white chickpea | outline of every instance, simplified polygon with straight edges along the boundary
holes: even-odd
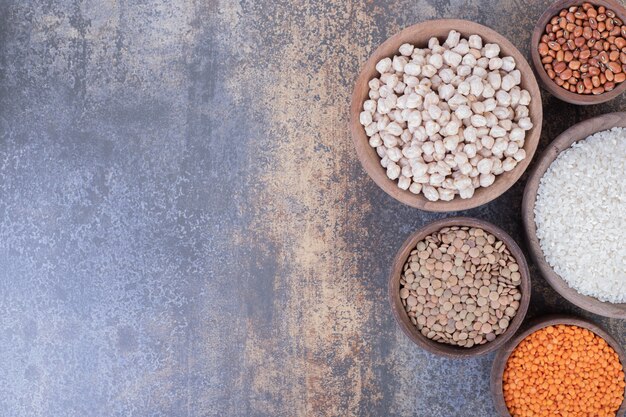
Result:
[[[518,86],[514,86],[509,92],[511,96],[511,108],[516,109],[518,105],[521,98],[521,90]]]
[[[402,44],[399,49],[400,54],[407,57],[410,57],[415,49],[413,45],[406,43],[404,44]]]
[[[513,170],[517,164],[517,162],[514,158],[510,157],[507,157],[502,163],[502,169],[506,172]]]
[[[486,43],[488,44],[485,44],[481,51],[483,55],[484,56],[490,59],[498,56],[500,52],[500,48],[498,44],[490,43]]]
[[[533,125],[529,117],[523,117],[525,118],[521,118],[518,122],[518,126],[523,129],[527,131],[533,128]]]
[[[466,40],[462,40],[462,41],[458,43],[458,45],[451,49],[454,51],[454,52],[462,56],[468,54],[470,48]]]
[[[408,147],[404,147],[402,151],[403,156],[410,159],[417,157],[422,153],[421,149],[417,146],[412,145]]]
[[[489,61],[488,67],[490,71],[499,70],[502,66],[502,59],[498,57],[493,57],[495,58],[491,58]]]
[[[474,48],[479,50],[482,49],[483,44],[482,43],[482,38],[478,35],[470,35],[468,39],[468,43],[470,47],[470,48]]]
[[[467,54],[463,56],[462,60],[462,64],[467,67],[472,68],[476,66],[477,60],[471,53],[467,53]]]
[[[489,84],[486,84],[484,87],[482,95],[484,99],[485,98],[488,99],[494,97],[495,93],[495,89]]]
[[[494,183],[495,181],[495,177],[496,176],[491,173],[486,173],[488,174],[481,174],[479,177],[479,183],[481,187],[488,187]]]
[[[484,84],[480,78],[472,78],[470,82],[470,93],[475,96],[477,97],[481,95],[484,88]]]
[[[371,136],[375,134],[379,131],[378,128],[378,124],[374,122],[365,127],[366,134],[369,136]]]
[[[437,189],[436,188],[429,185],[424,185],[422,190],[425,197],[430,201],[435,201],[439,200],[439,193]]]
[[[422,184],[427,184],[429,183],[430,175],[428,174],[422,174],[424,175],[416,176],[414,174],[413,179],[413,181]]]
[[[391,134],[395,136],[399,136],[402,134],[403,130],[401,126],[396,122],[390,122],[385,129],[389,134]]]
[[[519,162],[526,158],[526,151],[522,148],[520,148],[513,156],[515,160]]]
[[[443,54],[443,59],[445,63],[449,66],[453,68],[455,68],[459,66],[462,60],[462,56],[459,54],[450,50],[446,50]]]
[[[505,91],[509,91],[516,85],[515,83],[515,79],[509,73],[502,78],[501,88]]]
[[[475,66],[472,71],[472,74],[475,76],[479,77],[480,79],[484,79],[486,78],[488,73],[486,69],[479,66]]]
[[[470,158],[473,158],[476,154],[476,145],[471,143],[470,144],[466,144],[464,147],[464,151],[466,155]]]
[[[455,93],[455,89],[452,85],[448,84],[445,84],[440,87],[438,92],[439,96],[442,100],[447,100],[451,98]]]
[[[453,135],[445,138],[443,142],[444,146],[447,151],[452,151],[456,148],[459,143],[459,136],[455,135]]]
[[[440,186],[443,182],[445,180],[445,176],[438,173],[434,173],[430,175],[429,184],[433,186]]]
[[[398,187],[404,190],[407,190],[411,184],[412,181],[408,177],[401,175],[398,180]]]
[[[368,84],[370,90],[377,90],[380,88],[381,84],[381,82],[379,78],[375,78],[371,80],[370,80]]]
[[[471,124],[472,126],[477,128],[479,127],[486,126],[487,122],[486,118],[483,116],[478,114],[474,114],[470,119],[471,120]]]
[[[445,42],[444,41],[444,46],[447,46],[448,48],[452,48],[456,47],[459,43],[460,39],[460,33],[452,29],[449,33],[447,38]]]
[[[513,157],[519,149],[519,146],[514,142],[509,142],[509,143],[506,150],[504,151],[504,155],[508,157]]]
[[[470,186],[459,190],[459,194],[461,198],[466,199],[470,198],[474,195],[475,189],[474,183]]]
[[[387,72],[391,69],[392,65],[392,60],[389,58],[384,58],[376,64],[376,70],[381,74],[383,74]]]
[[[393,89],[387,85],[385,84],[384,84],[379,88],[378,93],[379,93],[381,98],[386,98],[393,94]]]
[[[409,191],[414,194],[420,194],[420,193],[422,189],[422,185],[416,182],[412,182],[412,183],[409,187]]]
[[[509,94],[506,91],[500,90],[495,93],[496,100],[499,106],[508,107],[510,104],[511,98]]]
[[[475,48],[470,47],[469,54],[470,54],[475,57],[474,58],[478,60],[479,59],[482,57],[480,50]]]
[[[478,162],[476,166],[479,173],[482,174],[490,174],[493,166],[493,162],[488,158],[483,158]]]
[[[502,126],[494,125],[489,132],[489,135],[494,138],[502,138],[506,136],[506,128],[505,130]]]
[[[493,147],[494,143],[495,142],[493,137],[489,136],[483,136],[480,140],[480,142],[484,148],[489,149],[489,150]]]
[[[363,107],[364,111],[366,111],[370,113],[374,113],[376,110],[377,105],[376,101],[372,100],[366,100],[364,103]]]
[[[502,78],[499,72],[493,71],[489,72],[487,76],[487,80],[492,87],[496,90],[500,88],[502,80]]]
[[[450,201],[454,199],[455,193],[453,190],[450,190],[443,187],[439,189],[439,196],[442,201]]]
[[[392,147],[387,150],[387,157],[394,162],[398,162],[402,157],[403,156],[401,150],[397,147]]]
[[[399,145],[398,137],[390,134],[386,132],[385,132],[381,134],[381,138],[385,147],[389,148],[393,148]]]
[[[359,116],[359,120],[362,125],[366,126],[372,123],[372,113],[369,111],[362,111]]]
[[[519,103],[518,104],[520,105],[527,106],[530,104],[531,98],[530,93],[526,90],[521,90]]]
[[[419,76],[422,72],[422,66],[418,64],[412,62],[408,62],[404,67],[404,73],[410,76]]]
[[[503,71],[509,72],[515,69],[516,64],[514,58],[510,56],[507,56],[502,58],[503,63],[502,68]]]
[[[474,101],[476,102],[471,103],[471,109],[474,114],[481,114],[481,115],[485,112],[485,108],[484,103],[479,101]]]
[[[443,143],[443,140],[439,139],[435,141],[434,142],[434,153],[437,155],[441,155],[442,160],[445,155],[445,147]]]
[[[458,93],[464,96],[468,95],[470,92],[470,83],[466,82],[468,81],[462,81],[457,88]]]
[[[426,174],[428,170],[428,165],[422,162],[418,161],[417,161],[412,164],[411,165],[412,173],[413,177],[418,177],[422,176]]]
[[[432,54],[428,59],[428,63],[437,69],[440,69],[443,65],[443,59],[442,55],[438,54]]]
[[[455,178],[453,182],[455,189],[459,190],[465,188],[470,187],[472,183],[470,177],[466,175],[460,175]]]
[[[469,143],[473,143],[477,140],[478,136],[477,129],[473,126],[468,126],[463,132],[463,136],[465,140],[465,142]]]
[[[519,120],[523,118],[527,118],[529,115],[529,111],[528,107],[519,105],[521,106],[516,107],[515,111],[515,115],[514,120]]]
[[[456,117],[462,120],[468,118],[472,115],[472,111],[469,106],[465,105],[461,105],[456,109],[454,113]]]
[[[488,135],[490,130],[488,127],[484,126],[485,127],[480,127],[476,129],[478,138],[481,138]]]
[[[430,64],[427,64],[422,67],[422,71],[421,72],[424,77],[430,78],[434,76],[437,72],[437,68],[434,66]]]
[[[387,167],[387,171],[386,171],[388,179],[394,180],[398,178],[400,174],[401,170],[401,169],[398,165],[391,161]]]

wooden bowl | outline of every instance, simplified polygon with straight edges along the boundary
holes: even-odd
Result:
[[[390,38],[378,47],[365,64],[355,84],[350,111],[350,128],[358,157],[364,169],[377,185],[392,197],[405,204],[424,210],[438,212],[445,212],[469,209],[482,205],[498,197],[513,185],[521,176],[528,166],[535,152],[540,136],[542,124],[542,102],[539,88],[532,70],[518,49],[504,37],[491,29],[471,21],[452,19],[427,21],[408,27]],[[522,75],[521,87],[529,91],[532,99],[529,108],[530,116],[534,126],[527,134],[524,148],[528,156],[512,170],[496,177],[496,182],[487,188],[479,188],[471,199],[462,199],[457,195],[453,200],[430,202],[422,194],[416,195],[407,190],[400,189],[395,181],[388,178],[375,149],[370,146],[364,129],[358,120],[364,101],[368,99],[369,89],[368,82],[373,78],[378,76],[375,66],[380,59],[398,54],[399,47],[404,43],[410,43],[420,47],[426,47],[429,39],[436,35],[442,42],[453,29],[459,32],[466,38],[472,34],[479,34],[485,42],[500,44],[501,55],[513,57]]]
[[[612,91],[597,95],[586,95],[573,93],[559,86],[553,81],[549,77],[541,62],[541,58],[538,51],[538,45],[547,25],[553,16],[557,15],[564,8],[581,5],[585,1],[559,0],[551,4],[544,12],[539,19],[533,31],[531,39],[531,55],[534,68],[544,88],[557,98],[563,101],[574,104],[583,105],[589,105],[602,103],[613,99],[622,93],[626,88],[626,82],[619,83]],[[613,10],[622,21],[626,22],[626,10],[618,1],[612,0],[596,0],[589,2],[596,6],[604,6],[609,9]]]
[[[522,323],[527,311],[531,294],[531,287],[530,276],[527,263],[523,253],[517,244],[508,234],[498,227],[486,221],[468,217],[451,217],[432,222],[419,229],[408,237],[399,250],[393,263],[388,282],[388,293],[393,315],[404,333],[416,344],[422,348],[433,353],[453,358],[464,358],[478,356],[496,350],[513,336]],[[494,341],[468,348],[440,343],[427,338],[413,325],[402,304],[399,293],[400,287],[400,280],[403,267],[411,252],[419,242],[429,235],[445,227],[464,226],[480,228],[494,235],[506,245],[519,264],[519,271],[521,275],[521,283],[519,288],[522,296],[517,314],[513,318],[505,332],[497,336]]]
[[[556,138],[543,153],[531,173],[524,191],[522,206],[522,216],[531,256],[550,285],[560,294],[569,301],[581,308],[602,316],[626,319],[626,303],[616,303],[604,302],[592,297],[581,294],[572,288],[554,271],[545,258],[538,239],[534,215],[534,207],[541,178],[560,152],[568,148],[574,143],[585,138],[594,133],[616,127],[626,127],[626,113],[620,112],[607,114],[586,120],[571,127]]]
[[[553,325],[574,325],[591,331],[605,340],[617,353],[620,359],[622,365],[626,370],[626,354],[618,342],[600,327],[590,321],[566,315],[553,315],[531,320],[524,328],[524,330],[519,333],[513,338],[497,353],[493,363],[490,379],[490,386],[494,404],[499,416],[504,417],[511,417],[504,399],[502,379],[508,358],[522,340],[529,335],[540,329]],[[623,417],[626,411],[626,401],[621,405],[616,414],[616,417]]]

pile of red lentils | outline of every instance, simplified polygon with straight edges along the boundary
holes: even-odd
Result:
[[[588,2],[562,10],[558,15],[554,16],[546,26],[545,31],[538,46],[538,51],[547,74],[556,84],[573,93],[598,95],[614,89],[616,85],[626,80],[626,27],[623,22],[613,11],[602,6],[597,7]]]
[[[552,417],[557,416],[580,417],[614,417],[624,399],[625,379],[623,367],[615,350],[607,344],[605,340],[587,329],[569,325],[557,325],[543,328],[526,337],[516,348],[508,359],[503,377],[503,391],[506,404],[512,417]]]

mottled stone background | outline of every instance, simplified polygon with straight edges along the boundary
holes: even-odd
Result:
[[[379,1],[337,0],[0,0],[0,415],[9,417],[104,416],[494,416],[487,380],[493,355],[466,361],[445,360],[418,349],[400,332],[390,313],[385,291],[388,268],[397,248],[410,232],[439,216],[400,205],[377,188],[360,167],[347,132],[350,91],[361,65],[378,44],[404,27],[426,19],[455,16],[486,24],[511,39],[527,56],[532,26],[549,1],[430,0]],[[596,114],[622,109],[624,99],[586,108],[564,104],[544,93],[545,117],[541,148],[569,125]],[[583,313],[556,295],[534,268],[530,317],[550,312],[572,312],[598,321],[626,344],[625,323]],[[520,207],[525,178],[496,201],[465,214],[493,221],[522,242]]]

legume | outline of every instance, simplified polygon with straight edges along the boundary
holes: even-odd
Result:
[[[587,2],[580,6],[573,6],[567,9],[562,9],[558,15],[554,16],[546,26],[545,31],[538,46],[538,51],[547,74],[556,84],[573,93],[598,95],[614,89],[616,85],[626,80],[626,27],[615,12],[602,6],[597,7]]]
[[[508,410],[513,417],[549,417],[558,416],[581,417],[599,416],[608,417],[615,416],[624,398],[625,381],[623,367],[616,352],[603,339],[587,329],[569,325],[557,325],[543,328],[526,337],[515,349],[509,357],[503,376],[503,393]]]
[[[521,298],[519,265],[504,243],[491,234],[479,228],[454,226],[444,228],[419,242],[405,263],[400,281],[400,298],[411,321],[424,336],[436,341],[468,348],[491,341],[506,330],[519,307]]]

